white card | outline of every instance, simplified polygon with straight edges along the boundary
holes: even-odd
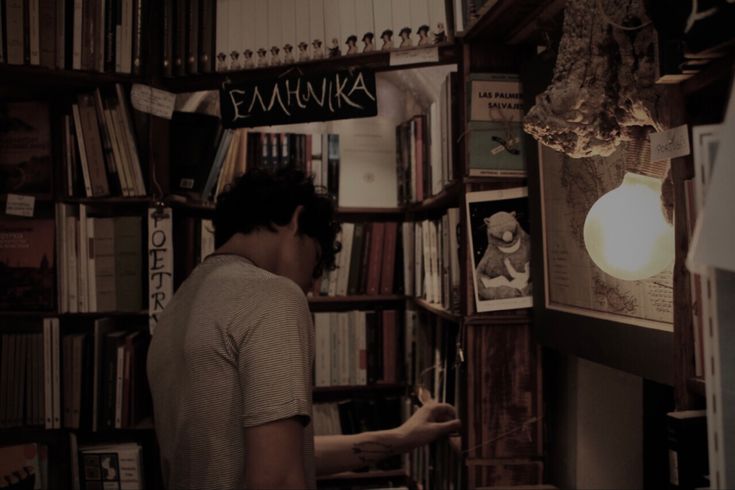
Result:
[[[141,84],[134,84],[131,90],[131,102],[133,107],[138,111],[151,114],[166,119],[171,119],[175,104],[176,98],[175,94]]]
[[[651,150],[651,161],[654,162],[686,156],[690,154],[690,146],[688,134],[688,127],[686,124],[662,132],[650,134]]]
[[[400,50],[390,52],[390,66],[395,66],[424,63],[435,63],[439,61],[439,53],[438,48],[424,48],[420,49]]]
[[[15,194],[8,194],[6,204],[6,214],[11,215],[29,217],[33,217],[34,214],[35,196],[27,196]]]

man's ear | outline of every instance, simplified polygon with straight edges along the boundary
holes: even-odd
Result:
[[[294,211],[291,219],[288,226],[289,231],[294,234],[298,234],[299,230],[299,221],[300,215],[303,209],[303,205],[298,205]]]

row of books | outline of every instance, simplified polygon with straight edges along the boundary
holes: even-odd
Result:
[[[163,70],[166,75],[175,76],[215,71],[220,72],[286,64],[302,61],[353,55],[360,53],[428,46],[447,41],[450,34],[447,22],[446,4],[443,0],[219,0],[215,3],[202,0],[167,0],[164,4],[164,21]]]
[[[436,304],[449,311],[459,311],[460,295],[460,276],[459,249],[462,239],[459,229],[459,208],[449,208],[440,219],[426,220],[412,223],[408,222],[402,224],[404,281],[405,294],[425,299],[429,303]]]
[[[94,216],[87,205],[57,203],[57,233],[56,242],[58,257],[58,310],[62,313],[118,311],[140,312],[143,308],[143,292],[142,287],[143,256],[142,217],[136,216],[101,217]]]
[[[396,310],[384,310],[380,311],[354,311],[348,312],[314,313],[316,353],[315,368],[315,386],[348,386],[381,383],[397,383],[401,378],[401,367],[398,363],[398,357],[400,342],[398,318]]]
[[[420,202],[429,197],[438,194],[453,178],[452,103],[453,75],[449,74],[443,82],[439,99],[431,104],[429,114],[416,115],[396,127],[396,159],[398,198],[399,204],[409,204],[413,202]]]
[[[2,368],[0,379],[0,427],[41,426],[51,429],[61,427],[61,388],[60,369],[61,363],[59,325],[58,319],[43,319],[41,333],[3,333],[0,337],[0,364]]]
[[[176,192],[200,201],[215,201],[220,192],[239,175],[252,168],[275,169],[283,167],[297,168],[313,176],[315,185],[323,187],[334,196],[338,196],[340,150],[339,145],[339,135],[323,133],[317,134],[302,134],[279,132],[265,132],[242,129],[222,129],[219,118],[202,113],[174,112],[171,125],[170,152],[172,165],[171,186]]]
[[[127,106],[125,89],[118,83],[114,91],[98,88],[92,93],[79,94],[69,113],[63,118],[63,152],[65,191],[68,196],[100,197],[113,195],[128,196],[146,196],[146,189],[134,135],[131,113]]]
[[[150,413],[145,372],[145,360],[148,338],[143,329],[119,327],[110,319],[96,319],[93,333],[75,333],[61,334],[59,318],[44,318],[40,329],[37,321],[21,325],[26,331],[22,333],[3,333],[0,337],[0,362],[2,366],[0,381],[0,427],[41,426],[48,429],[62,428],[97,430],[133,427]]]
[[[0,23],[0,63],[20,65],[36,65],[54,69],[69,69],[91,71],[141,74],[142,64],[142,31],[145,22],[143,0],[9,0],[3,4]]]
[[[34,441],[22,444],[0,446],[0,480],[3,484],[3,488],[12,489],[39,490],[48,488],[48,446]]]
[[[359,222],[357,223],[343,223],[338,239],[341,243],[342,247],[336,258],[337,268],[324,274],[320,280],[315,281],[312,294],[326,296],[367,295],[385,295],[397,293],[403,288],[400,273],[403,269],[400,265],[398,222]]]

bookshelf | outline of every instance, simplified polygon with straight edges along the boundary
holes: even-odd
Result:
[[[320,481],[333,486],[381,482],[403,483],[457,473],[467,489],[492,486],[509,474],[514,484],[543,484],[544,430],[542,353],[530,335],[540,320],[531,310],[521,309],[498,312],[477,312],[473,293],[472,258],[466,243],[469,225],[465,211],[467,192],[503,189],[529,185],[530,178],[471,177],[466,159],[468,126],[466,82],[473,72],[519,73],[521,63],[535,56],[532,43],[545,43],[545,36],[556,36],[565,2],[561,0],[497,0],[479,12],[479,18],[453,42],[427,48],[436,51],[438,61],[391,65],[391,53],[380,52],[230,72],[163,76],[160,67],[161,35],[153,31],[144,76],[74,70],[57,70],[34,66],[0,64],[0,95],[4,98],[49,98],[57,93],[70,101],[76,94],[121,83],[127,90],[132,83],[144,83],[176,93],[219,89],[223,83],[264,79],[295,74],[307,75],[359,68],[379,73],[458,64],[452,99],[454,108],[451,151],[454,164],[446,184],[423,200],[390,207],[339,207],[338,216],[344,222],[387,222],[412,223],[439,219],[449,208],[459,208],[459,302],[451,309],[399,290],[393,294],[324,296],[311,296],[308,303],[314,313],[341,313],[349,311],[395,310],[400,315],[417,315],[416,327],[450,340],[451,348],[443,354],[455,362],[454,341],[464,350],[465,362],[455,369],[456,393],[449,398],[458,406],[464,426],[458,455],[455,448],[434,447],[433,473],[414,474],[408,469],[341,474]],[[173,209],[176,218],[209,219],[215,214],[213,204],[176,199],[170,196],[169,122],[153,116],[142,115],[141,133],[136,136],[147,193],[140,197],[69,197],[60,192],[59,177],[63,165],[59,149],[58,108],[67,102],[52,104],[53,159],[55,192],[50,198],[38,197],[37,210],[58,202],[76,206],[85,205],[105,216],[135,215],[145,219],[145,210],[160,200]],[[52,441],[52,473],[60,481],[69,481],[65,469],[70,463],[66,446],[69,433],[78,433],[80,441],[94,442],[144,440],[145,465],[152,488],[160,481],[155,440],[149,427],[95,431],[29,428],[0,429],[0,435],[10,441]],[[694,375],[691,363],[693,339],[682,331],[688,325],[684,319],[674,325],[679,332],[674,381],[680,408],[702,407],[707,385]],[[103,317],[140,322],[147,318],[147,311],[68,313],[12,310],[0,312],[3,323],[12,319],[34,320],[51,316],[60,318],[63,331],[91,330],[95,320]],[[403,396],[413,388],[407,378],[394,383],[316,387],[314,395],[316,401]],[[733,58],[730,54],[680,85],[683,95],[696,102],[730,76]],[[516,428],[482,419],[489,412],[522,420],[530,428],[523,433],[531,442],[503,445],[497,452],[473,449]],[[192,229],[174,224],[183,257],[174,269],[181,281],[195,264]],[[681,181],[691,176],[691,160],[677,163],[676,184],[681,192]],[[154,26],[162,20],[162,4],[145,2]],[[500,377],[508,371],[522,380],[507,386]],[[688,303],[688,291],[680,287],[678,301]],[[678,267],[679,281],[689,281],[682,268]],[[162,196],[152,184],[155,177],[162,186]],[[431,349],[436,347],[435,339],[422,338]],[[502,468],[500,462],[509,460],[515,468]],[[495,404],[494,394],[503,393],[502,403]],[[679,267],[684,256],[682,248],[677,254]],[[685,318],[689,313],[683,310],[677,318]],[[677,200],[677,212],[684,202]]]

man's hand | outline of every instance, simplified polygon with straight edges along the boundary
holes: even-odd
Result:
[[[432,400],[428,400],[405,422],[397,429],[400,435],[409,445],[414,447],[423,445],[431,442],[436,439],[457,431],[461,430],[461,422],[457,419],[455,408],[451,405],[443,403],[438,403]]]

